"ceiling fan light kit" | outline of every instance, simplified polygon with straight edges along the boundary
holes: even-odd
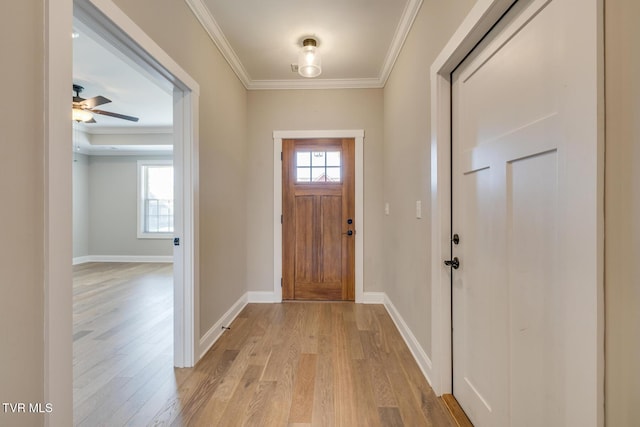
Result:
[[[76,93],[72,100],[72,117],[74,121],[86,123],[96,123],[93,114],[98,114],[126,120],[134,122],[138,122],[139,118],[102,110],[95,109],[97,106],[112,102],[110,99],[102,96],[98,96],[87,99],[80,97],[80,93],[85,89],[82,86],[73,84],[73,91]]]
[[[318,52],[317,39],[310,37],[305,37],[302,43],[302,48],[299,53],[298,64],[298,72],[302,77],[311,78],[319,76],[322,73],[320,52]]]
[[[83,109],[74,107],[72,111],[72,119],[77,122],[88,122],[92,120],[93,119],[93,115],[90,111]]]

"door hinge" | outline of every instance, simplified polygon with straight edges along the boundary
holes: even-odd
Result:
[[[283,286],[283,280],[281,277],[281,289]]]
[[[283,159],[283,152],[281,152],[281,162]]]
[[[283,224],[283,215],[281,215],[281,224]]]

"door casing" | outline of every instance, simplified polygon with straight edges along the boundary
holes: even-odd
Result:
[[[498,21],[514,2],[513,0],[479,0],[431,66],[431,250],[431,284],[432,288],[431,315],[432,346],[431,351],[431,369],[426,373],[437,395],[450,394],[452,390],[451,276],[448,269],[443,267],[443,260],[450,256],[451,217],[451,89],[450,74],[484,36]],[[597,200],[597,275],[594,279],[596,300],[597,322],[589,332],[595,334],[597,345],[597,363],[593,373],[597,387],[597,407],[592,409],[596,412],[596,425],[604,425],[604,288],[603,283],[604,257],[603,213],[604,199],[603,187],[604,179],[604,124],[602,114],[598,114],[595,129],[590,136],[597,145],[597,182],[592,183]],[[594,20],[592,53],[596,59],[596,69],[585,70],[585,75],[578,77],[592,79],[596,93],[594,111],[601,112],[604,104],[603,43],[603,0],[591,0],[589,5],[590,17]]]
[[[195,191],[198,173],[198,111],[199,85],[110,0],[55,0],[47,0],[45,6],[45,81],[44,88],[46,96],[45,115],[45,157],[47,185],[45,189],[45,238],[44,306],[45,314],[44,401],[53,403],[56,410],[44,417],[45,426],[71,425],[73,413],[72,391],[71,268],[72,251],[69,237],[71,233],[71,187],[70,146],[62,142],[71,140],[71,124],[67,107],[68,88],[72,78],[71,60],[72,52],[71,30],[74,4],[86,7],[95,18],[110,28],[108,32],[126,46],[147,71],[168,79],[174,86],[174,165],[182,170],[183,181],[175,183],[182,188],[183,198],[182,222],[175,225],[177,235],[181,237],[182,245],[173,255],[182,258],[181,281],[174,298],[176,341],[180,340],[175,349],[174,362],[175,366],[193,366],[200,355],[195,337],[199,337],[198,254],[198,195]]]
[[[180,239],[180,244],[173,247],[174,269],[174,367],[189,367],[194,365],[200,354],[198,341],[195,337],[200,335],[196,327],[199,317],[195,315],[197,305],[195,296],[198,289],[197,282],[197,209],[194,208],[197,196],[193,189],[198,177],[197,164],[197,128],[199,85],[158,46],[145,35],[139,27],[129,21],[125,14],[110,1],[86,0],[75,0],[74,15],[85,24],[90,24],[91,29],[101,37],[114,45],[127,57],[145,70],[151,78],[173,91],[174,177],[176,190],[175,195],[174,236]]]
[[[273,185],[274,197],[274,213],[273,217],[274,231],[274,260],[273,293],[262,299],[266,302],[282,302],[282,289],[281,285],[282,273],[282,226],[281,222],[282,208],[282,165],[281,156],[283,139],[345,138],[354,138],[355,142],[355,222],[358,226],[355,235],[355,303],[364,303],[363,274],[363,240],[364,231],[363,222],[363,195],[364,187],[363,183],[364,139],[364,130],[301,130],[296,131],[273,131],[274,151],[274,181]]]

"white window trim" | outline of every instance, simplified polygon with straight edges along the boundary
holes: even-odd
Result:
[[[144,210],[143,206],[144,194],[144,175],[142,172],[142,168],[146,166],[156,166],[169,165],[173,166],[173,160],[168,160],[164,159],[162,160],[138,160],[137,164],[137,235],[138,239],[172,239],[174,234],[173,232],[169,233],[153,233],[144,231]]]

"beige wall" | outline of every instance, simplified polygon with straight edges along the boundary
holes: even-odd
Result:
[[[89,244],[90,220],[90,216],[89,197],[90,193],[89,188],[89,156],[78,153],[73,153],[72,176],[73,184],[72,193],[73,205],[72,209],[73,223],[73,258],[90,255]]]
[[[382,287],[382,257],[383,253],[381,232],[382,224],[382,170],[383,106],[382,89],[360,89],[356,90],[297,90],[249,91],[249,147],[247,160],[248,174],[247,215],[247,249],[248,253],[247,274],[248,289],[252,291],[273,291],[273,285],[273,130],[319,130],[364,129],[364,286],[365,291],[380,291]]]
[[[425,0],[384,90],[384,196],[390,207],[390,215],[384,217],[385,277],[385,291],[430,358],[432,354],[431,349],[430,223],[430,66],[475,2],[471,0],[442,1],[434,0]],[[416,219],[416,203],[419,199],[422,204],[422,219]]]
[[[605,229],[606,371],[606,417],[608,426],[637,426],[640,419],[638,413],[640,406],[640,191],[640,86],[638,80],[640,74],[640,3],[636,0],[605,0],[606,116]]]
[[[44,6],[42,1],[30,0],[18,2],[2,2],[0,6],[0,47],[3,57],[0,75],[5,83],[0,104],[0,125],[2,152],[0,159],[0,218],[4,226],[0,250],[0,402],[42,402],[44,390],[44,297],[43,292],[44,250],[44,188],[43,165],[44,159],[43,126],[44,102],[33,102],[43,97],[44,89],[43,32],[36,29],[42,28]],[[44,419],[41,415],[22,414],[16,415],[6,414],[0,406],[0,425],[21,426],[41,425]],[[21,43],[16,47],[17,39]]]
[[[200,240],[200,328],[202,336],[245,292],[246,250],[245,196],[246,192],[245,169],[247,154],[246,144],[247,114],[246,91],[229,66],[184,1],[166,0],[143,0],[137,1],[118,0],[114,2],[192,77],[200,84],[199,148]]]

